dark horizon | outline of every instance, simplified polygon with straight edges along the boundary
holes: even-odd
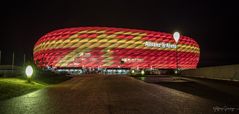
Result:
[[[191,37],[199,43],[201,51],[199,67],[206,66],[228,65],[233,64],[237,64],[239,63],[237,51],[237,43],[238,35],[236,37],[238,21],[238,15],[237,4],[232,2],[222,1],[213,2],[211,1],[196,1],[185,0],[181,1],[130,1],[109,1],[105,2],[101,1],[95,2],[79,1],[69,2],[57,1],[45,2],[41,1],[35,2],[3,3],[1,9],[2,16],[1,26],[2,24],[1,30],[0,49],[2,52],[2,64],[11,64],[13,51],[15,52],[16,64],[21,65],[23,61],[23,55],[25,52],[27,59],[32,58],[32,54],[33,46],[40,37],[51,31],[63,28],[87,26],[97,26],[116,27],[138,29],[142,29],[156,31],[171,33],[178,31],[183,35]]]

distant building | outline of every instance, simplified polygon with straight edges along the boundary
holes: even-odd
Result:
[[[67,68],[76,69],[106,69],[110,69],[114,68],[121,69],[177,69],[177,59],[178,61],[178,68],[183,69],[195,69],[199,61],[200,52],[199,45],[191,38],[185,36],[181,36],[177,45],[177,47],[172,35],[172,34],[167,33],[143,30],[129,29],[118,28],[100,27],[81,27],[77,28],[69,28],[57,30],[48,33],[40,38],[36,43],[34,47],[34,60],[38,67],[44,68],[61,69]],[[176,51],[176,46],[177,48],[177,54]]]

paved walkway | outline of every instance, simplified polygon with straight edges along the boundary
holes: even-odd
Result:
[[[213,113],[213,107],[219,105],[214,101],[166,87],[154,84],[150,84],[130,77],[120,76],[90,76],[88,77],[76,77],[61,84],[37,91],[29,94],[4,101],[0,101],[0,114],[198,114]]]

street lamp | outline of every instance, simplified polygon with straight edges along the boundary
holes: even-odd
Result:
[[[178,58],[177,45],[178,42],[180,37],[180,33],[178,32],[174,32],[173,37],[176,43],[176,74],[178,74]]]
[[[31,78],[33,73],[33,69],[31,65],[28,65],[25,70],[25,73],[27,77],[28,83],[32,82],[31,81]]]
[[[145,74],[144,70],[141,70],[141,75],[143,76]]]
[[[133,70],[131,70],[131,74],[134,75],[135,71]]]

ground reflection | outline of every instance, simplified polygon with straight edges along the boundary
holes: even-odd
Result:
[[[239,99],[238,95],[234,94],[227,93],[223,91],[219,90],[223,88],[215,88],[215,85],[212,84],[206,80],[203,80],[203,83],[202,83],[196,79],[192,80],[188,80],[185,78],[176,77],[168,76],[169,77],[161,76],[142,76],[140,77],[135,77],[136,79],[143,80],[144,82],[156,84],[160,86],[162,86],[179,91],[191,94],[192,95],[198,96],[203,98],[210,99],[214,101],[219,102],[222,104],[226,104],[230,106],[238,106],[239,100]],[[213,87],[209,86],[212,85],[213,85]]]
[[[47,107],[51,101],[50,97],[47,97],[49,96],[44,94],[47,94],[47,90],[43,89],[43,90],[36,91],[29,94],[18,97],[3,101],[0,102],[0,113],[3,114],[11,114],[17,112],[20,114],[31,113],[33,112],[38,113],[43,111],[47,113]],[[22,109],[23,108],[25,109]]]

